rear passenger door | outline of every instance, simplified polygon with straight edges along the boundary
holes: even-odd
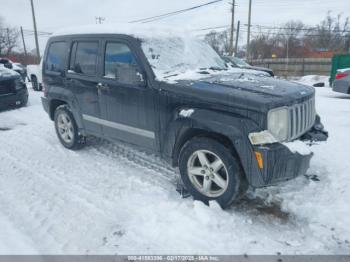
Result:
[[[101,118],[98,91],[97,87],[98,81],[98,74],[99,76],[98,68],[100,52],[100,40],[84,38],[85,39],[74,39],[71,44],[70,60],[69,65],[69,69],[67,72],[67,85],[74,94],[78,102],[86,131],[91,134],[102,135],[102,129],[100,124],[91,120]]]
[[[147,83],[142,65],[130,43],[121,39],[111,40],[106,39],[103,43],[103,49],[102,76],[100,81],[99,94],[100,95],[103,130],[105,136],[124,141],[146,148],[155,149],[155,128],[154,105],[154,91],[147,84]]]

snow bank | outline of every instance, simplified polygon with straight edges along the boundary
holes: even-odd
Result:
[[[325,87],[329,87],[329,76],[315,75],[308,75],[299,78],[293,79],[293,81],[307,85],[313,86],[315,84],[320,83],[324,83],[325,85]]]

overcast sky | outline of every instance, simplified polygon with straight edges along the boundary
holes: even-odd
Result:
[[[213,0],[34,0],[37,19],[38,31],[52,32],[60,28],[72,25],[79,25],[95,23],[95,17],[100,16],[106,18],[104,23],[123,22],[148,17],[178,10],[209,2]],[[350,16],[350,0],[253,0],[252,13],[252,25],[258,25],[279,26],[280,24],[292,19],[296,20],[300,20],[307,24],[314,25],[319,23],[326,15],[329,10],[334,14],[342,13],[345,16]],[[170,17],[153,23],[165,24],[177,27],[190,26],[194,28],[204,28],[216,26],[226,25],[230,23],[230,4],[231,0],[224,0],[224,1],[179,15]],[[0,15],[3,19],[4,24],[11,26],[23,26],[24,29],[33,29],[30,5],[30,0],[0,0]],[[236,0],[236,22],[239,18],[242,24],[247,24],[248,0]],[[35,47],[33,38],[26,32],[26,37],[27,45],[31,48]],[[47,37],[40,37],[41,50],[47,38]],[[242,27],[243,33],[246,28]]]

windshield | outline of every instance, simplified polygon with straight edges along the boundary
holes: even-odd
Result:
[[[238,58],[234,57],[230,57],[231,61],[237,65],[237,66],[242,67],[250,66],[249,64],[242,60]]]
[[[226,69],[225,63],[221,58],[209,45],[202,41],[194,38],[169,37],[167,38],[146,38],[142,39],[142,48],[149,62],[150,63],[157,78],[161,79],[168,76],[175,75],[189,71],[210,69],[213,70],[222,70]]]
[[[235,64],[240,67],[250,66],[250,64],[249,64],[241,59],[240,59],[236,57],[230,57],[229,59]]]

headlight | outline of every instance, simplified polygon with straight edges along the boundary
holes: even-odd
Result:
[[[274,109],[268,112],[268,117],[267,122],[268,126],[268,130],[276,139],[277,140],[281,142],[287,139],[288,137],[289,120],[288,113],[288,109],[284,107],[280,108]]]
[[[268,113],[267,121],[268,129],[260,132],[254,133],[249,133],[249,139],[252,145],[260,145],[286,141],[288,137],[289,123],[289,119],[288,108],[284,107],[270,110]]]

